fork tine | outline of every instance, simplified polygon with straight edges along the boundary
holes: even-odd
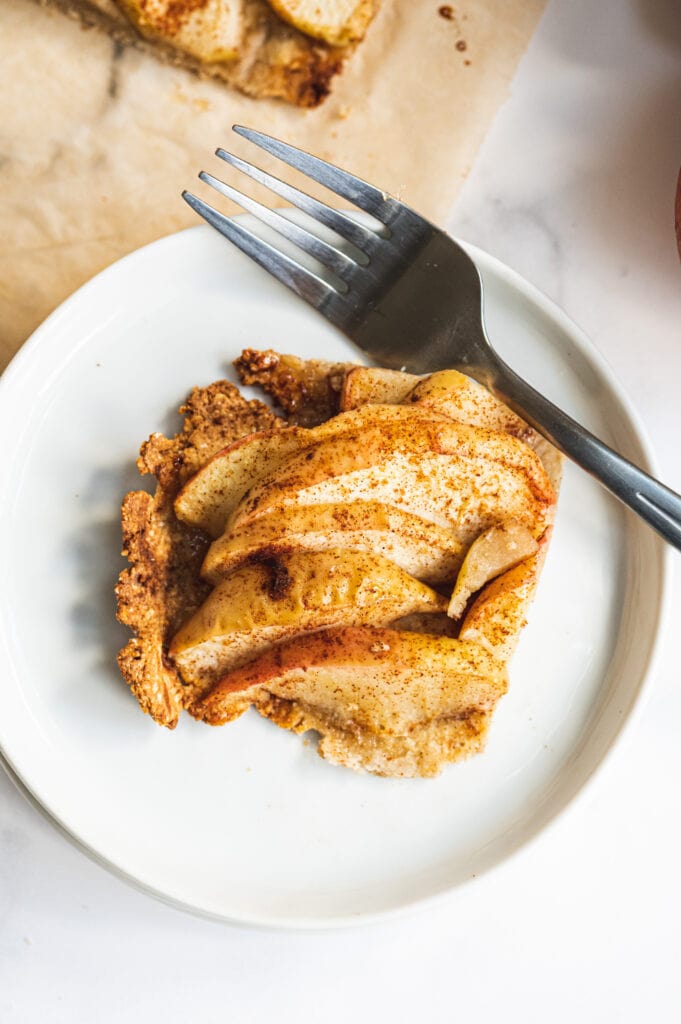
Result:
[[[375,249],[378,239],[373,231],[291,185],[219,147],[215,152],[218,157],[264,186],[277,195],[289,202],[357,247],[360,253],[370,255]]]
[[[399,209],[401,204],[388,195],[362,179],[304,151],[255,130],[238,125],[234,125],[232,130],[311,178],[383,222],[387,220]]]
[[[357,266],[351,258],[308,231],[286,218],[276,211],[266,207],[255,200],[204,171],[200,171],[199,178],[222,194],[253,214],[262,222],[273,228],[300,248],[342,276],[343,272]]]
[[[338,302],[342,302],[342,297],[331,285],[243,227],[239,222],[219,212],[186,190],[181,194],[186,203],[209,224],[267,271],[309,303],[317,308],[324,306],[325,313],[332,312]]]

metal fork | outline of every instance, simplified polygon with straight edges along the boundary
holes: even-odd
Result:
[[[236,125],[232,130],[363,210],[379,223],[376,231],[221,148],[216,155],[301,210],[349,243],[349,247],[330,244],[319,236],[203,171],[199,177],[318,261],[328,272],[315,273],[244,226],[185,190],[182,197],[207,222],[326,317],[381,366],[423,374],[446,368],[459,369],[485,386],[577,464],[590,473],[677,549],[681,550],[681,497],[608,447],[523,380],[498,356],[487,338],[483,317],[482,282],[474,262],[454,240],[401,202],[371,184],[323,160],[255,130]]]

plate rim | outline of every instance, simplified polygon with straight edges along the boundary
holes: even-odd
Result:
[[[43,803],[14,766],[0,743],[0,765],[16,788],[41,815],[78,850],[101,868],[138,891],[166,905],[204,919],[236,926],[278,931],[297,930],[320,931],[378,923],[452,900],[463,888],[490,878],[544,839],[593,792],[616,756],[630,739],[651,692],[670,613],[671,589],[671,548],[657,537],[658,604],[648,656],[630,707],[598,762],[576,791],[530,836],[494,863],[475,875],[433,893],[381,910],[323,917],[279,916],[274,918],[259,914],[219,913],[184,901],[152,886],[124,870],[65,825],[54,811]],[[487,266],[509,287],[557,323],[587,362],[596,368],[620,406],[641,449],[643,469],[654,475],[659,475],[656,457],[647,431],[637,410],[605,358],[583,329],[553,300],[535,285],[495,256],[475,245],[452,235],[481,267]],[[209,234],[210,228],[200,225],[169,233],[126,254],[91,277],[54,309],[21,346],[0,376],[0,399],[23,374],[57,321],[78,306],[84,293],[96,287],[101,279],[128,262],[189,234]],[[253,221],[252,215],[240,214],[234,219]],[[298,211],[282,211],[296,219]]]

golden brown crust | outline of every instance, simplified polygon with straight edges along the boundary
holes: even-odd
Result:
[[[236,386],[226,381],[219,381],[203,388],[194,388],[185,404],[179,410],[184,419],[182,431],[169,440],[158,434],[153,435],[143,446],[138,466],[140,470],[157,476],[167,474],[168,486],[177,489],[223,447],[246,435],[282,427],[284,422],[275,416],[271,409],[259,400],[246,401]]]
[[[160,724],[172,728],[176,725],[183,703],[182,682],[167,654],[168,642],[179,625],[205,598],[210,588],[201,582],[198,571],[206,544],[205,536],[198,531],[189,529],[175,519],[166,489],[160,484],[154,496],[144,492],[131,492],[125,497],[122,508],[123,552],[131,566],[121,574],[117,588],[119,621],[131,627],[136,634],[119,654],[118,666],[144,711]]]
[[[330,92],[332,79],[342,71],[343,64],[354,47],[335,48],[305,35],[280,19],[264,0],[246,0],[244,37],[239,58],[228,62],[206,63],[168,44],[144,38],[112,0],[37,0],[42,6],[53,6],[85,25],[102,30],[121,45],[131,46],[151,54],[162,62],[182,67],[197,75],[217,79],[255,98],[272,97],[305,108],[317,107]]]
[[[186,699],[183,684],[167,653],[169,641],[182,622],[202,603],[211,588],[200,579],[200,568],[210,540],[203,532],[178,521],[173,510],[173,500],[181,484],[198,470],[215,452],[242,435],[274,427],[280,422],[262,402],[245,400],[234,385],[222,380],[204,388],[195,388],[180,411],[185,417],[182,430],[171,439],[155,433],[142,446],[137,468],[156,477],[158,486],[153,496],[141,490],[125,496],[122,507],[123,552],[131,566],[122,572],[116,589],[119,621],[131,627],[134,636],[119,654],[119,667],[144,711],[159,723],[173,729]]]
[[[387,737],[359,731],[353,732],[333,726],[326,722],[320,723],[319,715],[298,703],[264,692],[255,699],[254,705],[260,714],[282,728],[298,733],[324,728],[318,746],[318,753],[326,760],[337,765],[386,777],[433,777],[439,774],[444,764],[452,763],[469,758],[483,750],[493,711],[475,711],[460,719],[440,720],[429,724],[405,736]]]
[[[319,360],[304,360],[291,355],[283,355],[271,350],[246,349],[233,363],[243,384],[260,386],[285,413],[289,422],[307,427],[313,427],[336,415],[340,408],[340,399],[346,373],[352,368],[352,364],[335,363]]]

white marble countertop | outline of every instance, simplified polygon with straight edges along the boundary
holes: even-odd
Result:
[[[681,945],[681,688],[674,640],[681,615],[681,587],[676,583],[667,635],[649,701],[630,740],[616,752],[588,797],[524,853],[439,906],[382,925],[324,934],[258,932],[208,923],[156,903],[110,876],[71,847],[0,775],[0,1020],[3,1024],[100,1022],[293,1021],[304,1015],[327,1022],[452,1020],[544,1022],[678,1020],[681,984],[678,962]],[[653,440],[664,480],[681,491],[678,385],[681,377],[681,268],[675,246],[672,203],[681,154],[681,12],[671,0],[552,0],[447,226],[509,263],[559,303],[590,335],[635,403]]]

